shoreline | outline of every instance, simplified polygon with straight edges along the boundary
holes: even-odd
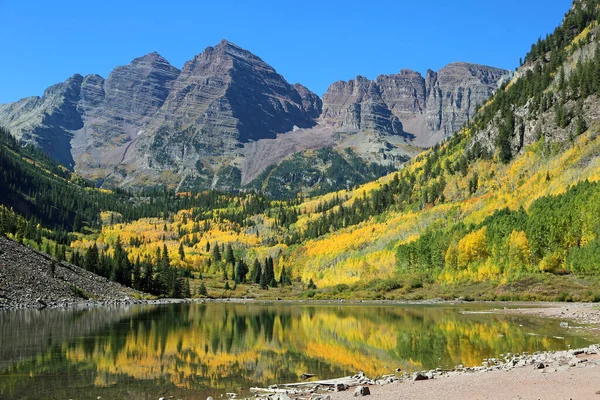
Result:
[[[156,305],[190,303],[242,303],[271,304],[344,305],[363,305],[368,306],[379,305],[383,306],[404,305],[414,306],[441,305],[451,305],[496,306],[500,308],[493,308],[483,312],[488,313],[532,315],[546,318],[569,319],[584,324],[598,324],[600,329],[600,303],[576,302],[530,301],[469,301],[460,299],[446,300],[438,298],[419,300],[389,300],[335,299],[268,299],[245,297],[231,298],[160,298],[142,299],[128,296],[122,298],[97,300],[89,299],[74,300],[68,299],[42,303],[24,298],[22,302],[7,304],[0,302],[0,312],[27,309],[39,309],[88,308],[121,305]]]
[[[368,388],[368,398],[385,400],[400,399],[424,399],[441,398],[449,400],[478,399],[600,399],[600,343],[581,349],[503,355],[502,359],[487,359],[480,366],[468,367],[458,366],[452,370],[435,370],[415,372],[411,374],[389,375],[373,380],[356,375],[352,377],[341,378],[337,381],[351,383],[347,387],[336,384],[316,387],[296,393],[271,394],[272,398],[283,400],[290,398],[302,398],[314,400],[348,400],[357,396],[362,398],[363,387]],[[600,307],[593,303],[518,303],[495,303],[505,308],[489,310],[489,313],[496,314],[525,315],[562,320],[561,327],[600,334]],[[517,306],[509,309],[507,305]]]
[[[524,354],[509,355],[504,361],[490,359],[481,366],[469,368],[457,368],[451,371],[436,371],[419,372],[409,375],[404,375],[396,381],[386,382],[377,381],[368,385],[370,398],[386,400],[397,399],[424,399],[441,398],[450,400],[475,399],[591,399],[600,397],[600,383],[597,379],[600,375],[600,345],[593,345],[583,349],[543,352],[536,353],[532,355]],[[334,400],[341,400],[354,398],[358,387],[347,390],[324,394]]]

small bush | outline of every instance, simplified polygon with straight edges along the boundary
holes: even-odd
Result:
[[[88,294],[82,289],[73,284],[73,285],[70,286],[71,291],[74,295],[83,299],[87,300],[90,298]]]
[[[341,293],[345,291],[349,290],[349,286],[346,284],[339,284],[333,287],[333,292],[336,293]]]
[[[392,279],[387,279],[379,281],[375,286],[375,289],[378,291],[385,292],[389,292],[394,290],[403,288],[404,287],[404,283],[398,279],[390,278]]]
[[[559,302],[573,302],[573,299],[571,295],[567,292],[563,292],[557,296],[556,300]]]
[[[414,278],[410,280],[410,287],[411,289],[415,289],[422,288],[423,286],[423,282],[422,280],[417,278]]]

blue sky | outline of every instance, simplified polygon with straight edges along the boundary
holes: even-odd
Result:
[[[184,0],[170,1],[0,0],[0,104],[28,96],[41,95],[47,86],[64,80],[75,73],[97,73],[106,77],[114,67],[126,64],[138,56],[157,51],[179,68],[196,54],[225,38],[253,52],[270,64],[291,83],[299,82],[321,95],[333,81],[350,79],[359,74],[373,79],[379,74],[394,73],[405,67],[424,73],[429,68],[436,70],[453,61],[465,61],[514,69],[536,39],[550,32],[559,24],[571,4],[571,0],[505,0],[501,2],[466,0],[435,0],[329,1],[325,0],[281,1]]]

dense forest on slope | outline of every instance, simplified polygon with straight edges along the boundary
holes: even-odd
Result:
[[[159,295],[368,297],[383,298],[458,297],[599,300],[600,196],[600,101],[599,1],[576,1],[557,31],[535,44],[514,77],[485,104],[462,131],[414,159],[401,170],[361,186],[316,197],[277,201],[255,192],[230,194],[209,191],[197,194],[156,190],[134,194],[122,191],[100,191],[30,148],[21,148],[3,131],[0,155],[4,207],[0,213],[0,232],[127,285]],[[272,175],[272,179],[285,179],[289,171]]]

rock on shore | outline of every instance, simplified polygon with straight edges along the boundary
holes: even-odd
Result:
[[[92,303],[113,304],[122,302],[135,303],[134,297],[139,297],[142,293],[129,289],[67,262],[60,262],[44,253],[36,251],[4,237],[0,237],[0,309],[59,307],[80,304]]]

